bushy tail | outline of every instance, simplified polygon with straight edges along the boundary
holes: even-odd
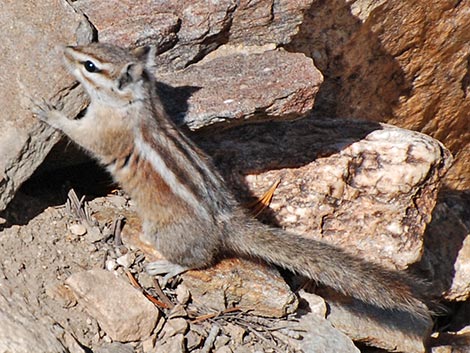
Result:
[[[393,309],[407,312],[421,319],[430,318],[430,312],[420,299],[420,293],[426,286],[423,282],[396,271],[388,270],[380,266],[351,255],[339,248],[319,241],[308,239],[286,232],[280,229],[272,228],[254,222],[248,225],[249,229],[234,231],[226,240],[228,248],[240,255],[259,258],[294,272],[308,277],[341,293],[377,307],[389,310]]]

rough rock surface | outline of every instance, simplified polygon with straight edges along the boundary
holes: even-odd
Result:
[[[340,331],[329,322],[325,320],[327,309],[324,299],[317,295],[302,290],[298,293],[301,300],[301,304],[297,313],[298,323],[293,326],[305,332],[304,339],[297,342],[294,340],[291,341],[292,346],[302,350],[304,353],[341,352],[360,352],[358,348],[355,346],[350,338]]]
[[[303,116],[313,107],[314,98],[322,81],[321,73],[315,69],[311,60],[302,54],[293,54],[282,51],[268,51],[260,53],[239,54],[235,50],[235,54],[219,56],[211,60],[207,60],[177,73],[160,74],[157,79],[170,87],[162,86],[163,96],[172,105],[168,109],[176,120],[182,121],[192,129],[196,129],[222,122],[233,124],[239,124],[248,119],[252,121],[279,118],[287,119]]]
[[[102,1],[80,0],[73,4],[86,14],[97,30],[100,40],[127,46],[133,46],[156,42],[161,54],[157,61],[158,71],[165,71],[184,68],[200,60],[209,52],[226,43],[261,46],[268,44],[280,45],[286,44],[297,31],[303,17],[302,11],[309,6],[310,1],[268,0],[249,1],[245,0],[239,1],[228,0],[209,2],[201,0],[176,2],[169,0],[155,2],[124,0]]]
[[[304,339],[297,343],[294,347],[300,349],[305,353],[335,353],[339,352],[346,353],[360,353],[360,351],[354,344],[348,336],[341,332],[328,321],[313,314],[309,313],[301,317],[296,327],[309,334],[306,334]]]
[[[74,96],[80,95],[81,90],[74,89],[73,81],[62,68],[59,44],[79,41],[84,43],[91,40],[92,30],[85,18],[73,10],[65,1],[53,0],[38,2],[28,0],[20,3],[12,1],[3,2],[0,16],[0,29],[4,37],[1,44],[0,57],[4,68],[0,75],[0,87],[2,87],[0,121],[2,128],[0,132],[0,210],[3,210],[14,195],[19,186],[27,179],[40,164],[58,140],[58,135],[31,118],[29,109],[32,99],[42,98],[56,102],[60,98],[66,105],[66,112],[74,117],[83,107],[84,98],[76,100]]]
[[[221,310],[236,306],[244,310],[250,310],[253,314],[258,315],[279,318],[294,313],[297,307],[297,299],[275,269],[270,268],[254,263],[236,259],[228,261],[227,260],[206,271],[195,271],[190,274],[183,275],[184,282],[191,289],[193,299],[210,306],[215,310]]]
[[[433,326],[433,322],[430,317],[422,322],[417,322],[407,314],[402,312],[396,311],[387,312],[341,296],[328,290],[321,290],[319,294],[323,296],[328,304],[329,310],[327,315],[327,319],[334,327],[342,332],[355,341],[383,349],[387,351],[413,353],[422,353],[426,352],[427,341]]]
[[[426,133],[443,142],[455,156],[455,163],[446,177],[447,186],[463,191],[470,187],[470,131],[468,127],[470,80],[470,23],[467,18],[470,1],[443,0],[390,1],[345,1],[341,0],[325,1],[315,0],[307,11],[301,29],[288,47],[293,51],[301,51],[312,57],[326,78],[317,98],[316,111],[318,116],[328,116],[362,118],[389,123]]]
[[[9,348],[8,352],[62,352],[52,338],[60,340],[65,347],[73,353],[77,352],[77,341],[85,346],[90,346],[98,326],[94,320],[74,306],[74,300],[68,296],[62,285],[63,281],[74,272],[82,271],[90,266],[98,266],[102,261],[103,253],[92,250],[90,246],[67,233],[67,222],[61,210],[51,207],[47,208],[38,198],[23,196],[20,201],[13,201],[13,205],[19,207],[10,215],[15,221],[13,226],[6,224],[0,225],[0,251],[2,262],[0,273],[0,298],[6,298],[0,304],[0,312],[6,313],[5,320],[1,319],[0,331],[8,334],[1,337],[0,344]],[[18,327],[13,336],[9,330]],[[11,345],[12,340],[17,340],[18,345]],[[50,197],[46,203],[51,202]]]
[[[159,310],[137,290],[128,283],[121,279],[111,272],[106,270],[93,269],[93,270],[75,273],[66,280],[66,285],[71,288],[76,297],[79,304],[84,306],[91,316],[95,318],[103,329],[113,340],[124,342],[141,340],[147,338],[151,333],[155,327],[159,317]]]
[[[18,353],[26,353],[35,352],[39,349],[44,352],[57,353],[66,353],[66,349],[57,338],[52,328],[52,322],[46,318],[39,319],[30,312],[26,301],[20,295],[12,293],[5,293],[8,286],[0,280],[0,323],[0,353],[7,353],[13,352]]]
[[[282,180],[275,192],[271,205],[272,215],[267,217],[286,229],[333,243],[361,256],[388,266],[404,269],[420,260],[423,250],[423,235],[436,201],[440,179],[449,167],[451,160],[449,152],[437,141],[425,135],[389,126],[369,122],[334,119],[305,119],[300,121],[263,124],[232,129],[200,139],[200,143],[215,159],[226,178],[236,189],[243,188],[245,196],[252,193],[259,196],[278,180]],[[243,195],[243,191],[238,190],[236,194]]]

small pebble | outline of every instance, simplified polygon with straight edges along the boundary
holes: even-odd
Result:
[[[168,315],[168,318],[171,319],[179,317],[187,317],[188,315],[184,305],[178,304],[177,303],[173,309],[172,308]]]
[[[86,234],[87,233],[87,229],[84,225],[77,223],[73,224],[72,223],[69,227],[69,230],[73,235],[78,236],[82,236]]]
[[[215,353],[233,353],[232,349],[228,346],[224,346],[220,348],[215,351]]]
[[[97,226],[93,226],[89,228],[86,238],[87,241],[93,243],[100,241],[103,237],[103,235],[100,230]]]
[[[115,260],[113,259],[107,259],[105,263],[105,267],[108,271],[112,271],[116,269],[117,268],[117,264]]]
[[[214,344],[214,348],[217,350],[223,347],[228,346],[226,345],[230,342],[230,338],[227,335],[223,334],[219,334],[216,339]]]
[[[176,289],[176,295],[178,303],[183,304],[187,304],[190,298],[190,292],[186,286],[182,284],[180,284]]]
[[[168,320],[167,323],[164,328],[165,332],[165,337],[171,337],[180,334],[185,334],[188,328],[188,323],[186,319],[182,318],[173,318],[175,319]]]
[[[191,330],[184,336],[186,337],[187,345],[188,349],[191,351],[196,347],[200,346],[203,340],[201,336],[192,330]]]
[[[243,340],[246,334],[247,334],[246,330],[242,327],[231,323],[228,323],[224,325],[224,332],[230,335],[230,336],[235,344],[240,345],[243,343]]]
[[[126,269],[130,268],[131,266],[134,262],[135,258],[135,254],[131,252],[129,252],[117,258],[116,262],[120,265]]]

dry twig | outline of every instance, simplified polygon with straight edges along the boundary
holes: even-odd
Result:
[[[122,229],[125,218],[124,217],[120,217],[116,219],[112,223],[111,227],[111,231],[114,239],[114,244],[117,248],[118,247],[123,245],[121,234]]]
[[[262,318],[257,316],[247,314],[246,312],[238,312],[234,313],[226,313],[225,315],[215,316],[209,319],[212,321],[225,321],[236,325],[242,327],[251,333],[254,337],[268,346],[276,352],[297,352],[289,347],[288,341],[280,338],[287,335],[281,331],[288,329],[293,331],[297,330],[293,327],[288,327],[288,325],[279,325],[279,319]],[[273,335],[274,331],[278,333],[277,335]],[[289,333],[288,337],[292,337]]]
[[[155,305],[160,308],[166,309],[170,307],[165,303],[155,298],[146,292],[140,285],[130,271],[126,270],[124,270],[131,284],[142,292],[148,300],[149,300]]]
[[[162,301],[166,304],[168,308],[172,309],[175,305],[171,301],[166,295],[163,291],[161,287],[156,278],[154,278],[153,281],[154,285],[154,289],[156,292],[161,301]]]
[[[213,319],[218,317],[222,317],[222,316],[230,313],[242,311],[241,310],[239,307],[235,307],[233,308],[226,309],[220,312],[213,313],[199,316],[190,322],[193,323],[199,323],[206,320]]]
[[[68,213],[71,214],[79,220],[86,223],[89,226],[95,226],[95,222],[93,220],[91,216],[91,210],[88,204],[84,201],[85,197],[84,195],[79,201],[78,197],[73,188],[68,192],[66,204],[65,206]]]
[[[218,325],[213,325],[204,343],[203,347],[200,351],[200,353],[210,353],[216,339],[221,329]]]

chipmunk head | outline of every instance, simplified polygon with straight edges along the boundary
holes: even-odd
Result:
[[[150,68],[153,63],[153,59],[155,54],[153,48],[149,47],[142,47],[132,51],[127,50],[116,46],[98,43],[94,43],[86,46],[69,46],[64,49],[64,55],[66,64],[69,70],[84,87],[90,96],[92,101],[96,99],[108,104],[121,106],[140,99],[143,93],[142,88],[143,81],[149,78],[146,68]]]

